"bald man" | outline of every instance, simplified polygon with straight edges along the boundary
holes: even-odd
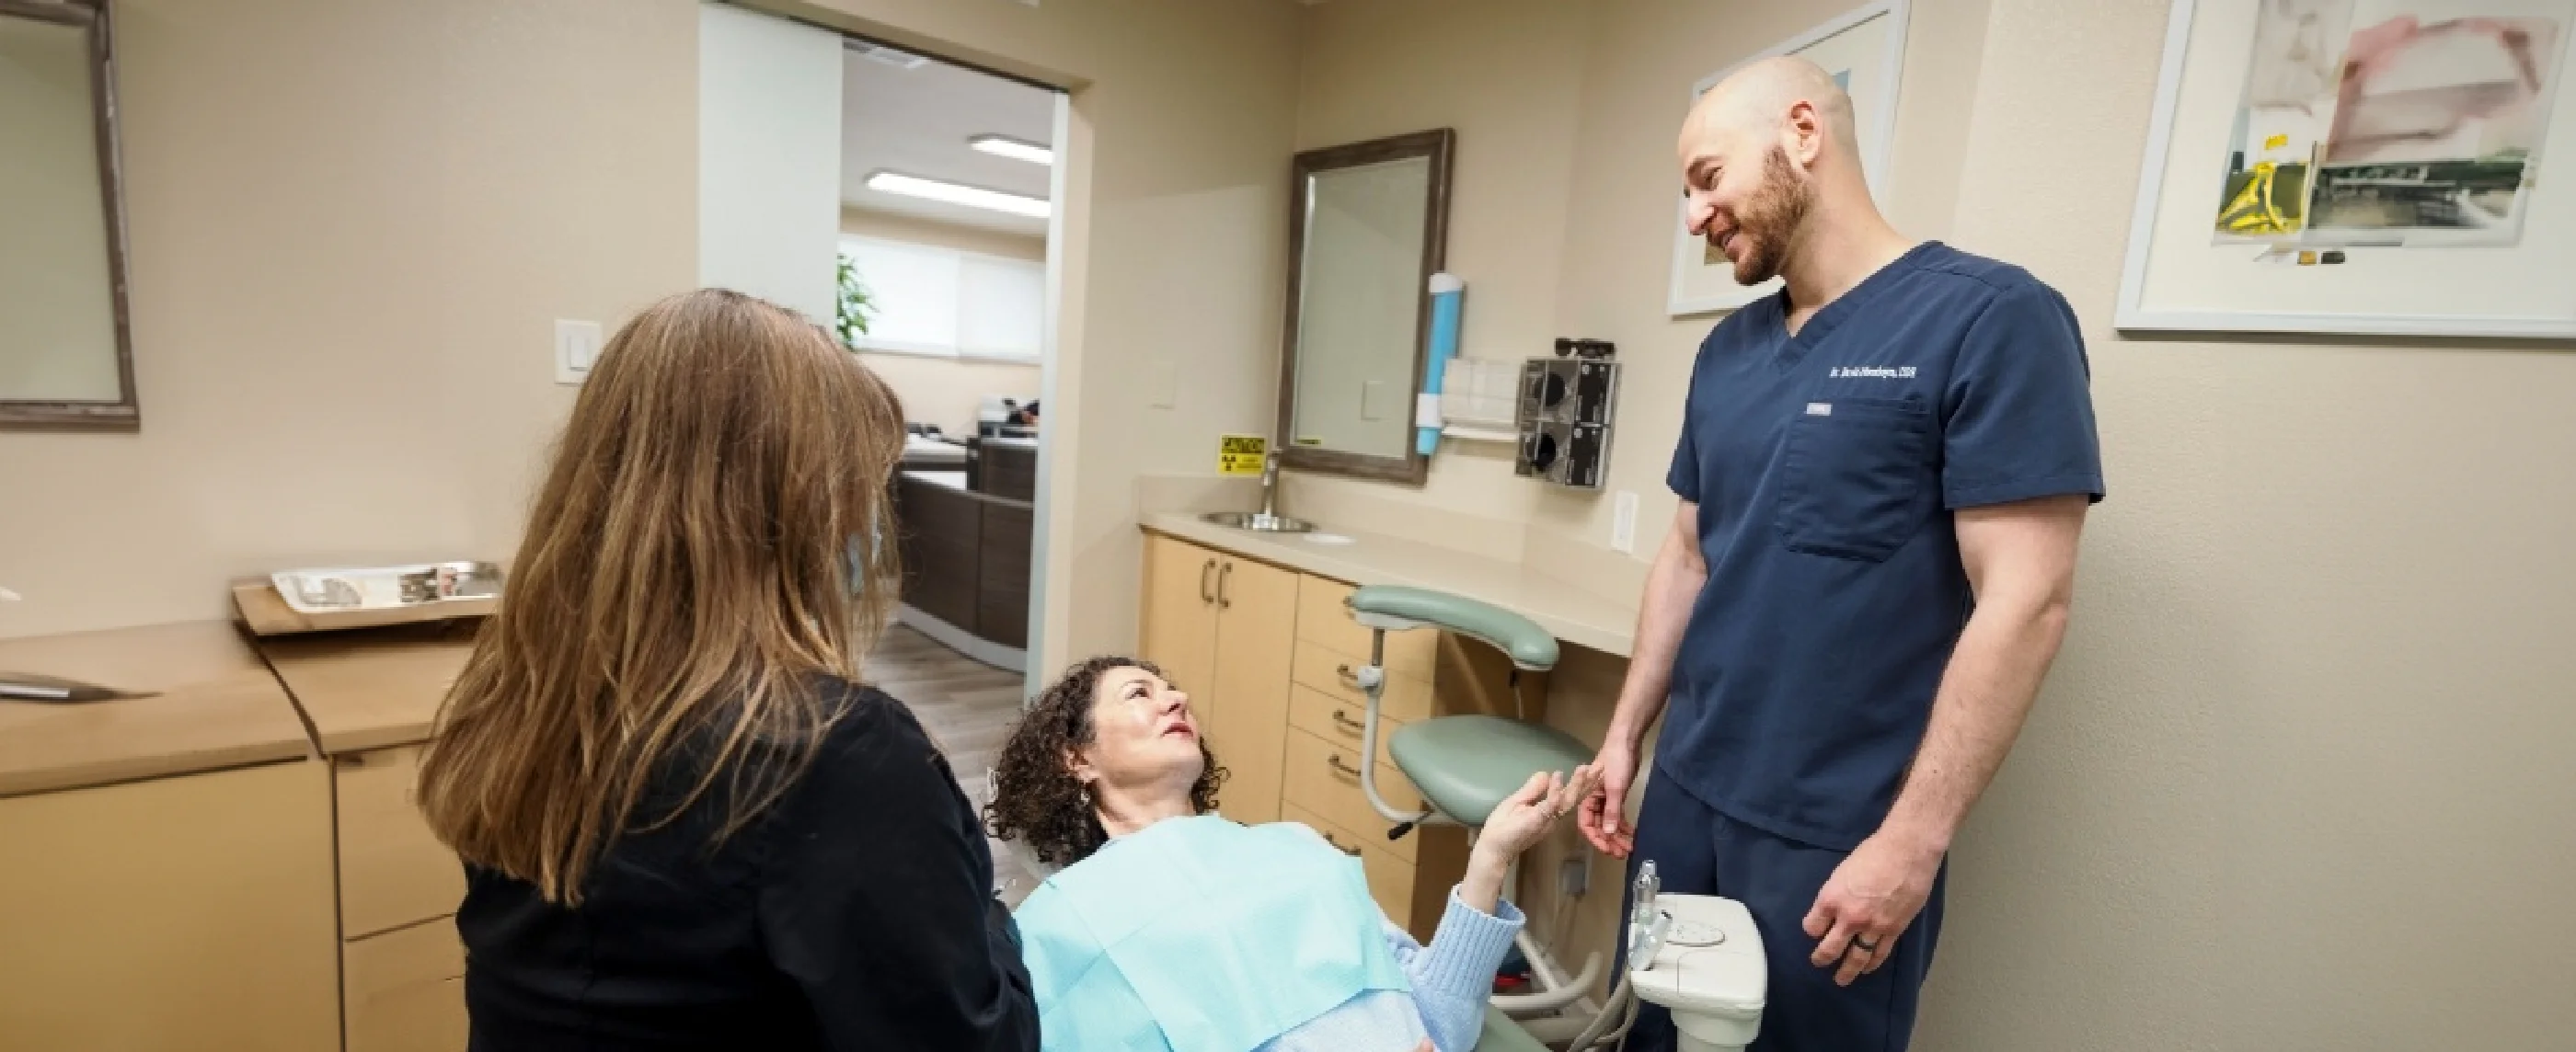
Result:
[[[1825,72],[1805,60],[1779,57],[1735,72],[1693,107],[1677,144],[1691,230],[1730,261],[1739,284],[1783,278],[1784,290],[1738,310],[1711,330],[1698,351],[1668,482],[1683,504],[1649,576],[1630,667],[1600,759],[1606,783],[1584,806],[1582,829],[1607,854],[1656,863],[1665,891],[1726,895],[1751,908],[1769,957],[1769,997],[1756,1049],[1779,1052],[1904,1049],[1939,932],[1948,847],[2016,736],[2067,623],[2080,525],[2103,491],[2085,348],[2065,300],[2022,269],[1900,234],[1878,213],[1863,177],[1850,101]],[[1664,719],[1634,829],[1622,817],[1645,730]],[[1659,1011],[1643,1015],[1632,1047],[1671,1048],[1670,1020]]]

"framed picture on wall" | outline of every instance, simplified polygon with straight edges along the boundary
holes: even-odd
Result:
[[[1851,97],[1866,177],[1874,195],[1884,204],[1893,125],[1903,64],[1908,10],[1907,0],[1876,0],[1699,80],[1690,91],[1692,104],[1738,68],[1758,60],[1781,55],[1798,55],[1815,62],[1833,76]],[[1668,312],[1677,317],[1738,308],[1775,291],[1781,283],[1775,278],[1751,287],[1735,282],[1732,263],[1688,228],[1688,200],[1677,206]]]
[[[2576,33],[2576,0],[2175,0],[2126,256],[2116,324],[2124,330],[2549,338],[2576,338],[2576,168],[2542,158],[2576,160],[2576,98],[2570,98],[2569,46]]]

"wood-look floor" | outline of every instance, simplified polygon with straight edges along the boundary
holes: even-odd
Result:
[[[987,775],[1020,715],[1024,689],[1022,675],[978,663],[909,628],[896,625],[869,658],[865,674],[873,684],[911,709],[946,755],[968,800],[980,810],[987,800]],[[1005,901],[1014,907],[1033,889],[1033,877],[1002,842],[990,841],[998,885]]]

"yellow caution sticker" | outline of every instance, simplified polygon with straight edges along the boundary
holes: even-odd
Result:
[[[1262,473],[1268,445],[1266,436],[1254,435],[1224,435],[1220,437],[1219,474],[1229,476],[1258,476]]]

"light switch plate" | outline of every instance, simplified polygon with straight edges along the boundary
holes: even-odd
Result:
[[[1611,540],[1611,548],[1624,553],[1635,554],[1636,521],[1639,511],[1639,497],[1634,491],[1620,491],[1615,496]]]
[[[597,322],[559,319],[555,323],[554,357],[556,383],[566,385],[579,385],[585,380],[598,355],[603,341],[601,327]]]

